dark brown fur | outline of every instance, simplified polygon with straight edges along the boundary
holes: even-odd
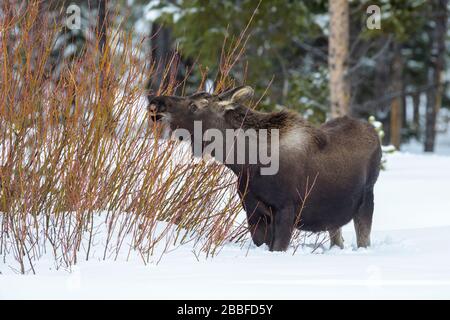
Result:
[[[238,106],[231,112],[225,113],[225,119],[233,128],[252,129],[279,129],[281,136],[295,126],[302,126],[306,130],[307,130],[313,139],[317,146],[321,148],[325,146],[327,142],[327,136],[320,130],[319,130],[301,118],[295,113],[287,110],[283,110],[278,112],[266,113],[260,112],[246,108],[242,106]]]
[[[354,219],[358,247],[370,246],[370,237],[373,209],[373,188],[379,174],[381,151],[378,135],[370,124],[348,117],[344,117],[332,120],[317,128],[312,126],[295,113],[286,111],[271,113],[258,112],[245,107],[241,104],[248,98],[249,88],[243,87],[234,89],[219,96],[203,93],[184,98],[176,97],[149,97],[150,103],[155,114],[170,115],[170,125],[172,129],[181,128],[192,130],[193,120],[202,120],[205,129],[214,128],[222,130],[229,129],[280,129],[280,165],[278,174],[270,176],[259,175],[258,165],[227,165],[239,176],[239,188],[253,240],[256,245],[267,244],[271,250],[287,250],[294,227],[315,232],[326,231],[330,233],[331,245],[343,246],[340,228]],[[305,191],[313,187],[309,197],[305,200]]]

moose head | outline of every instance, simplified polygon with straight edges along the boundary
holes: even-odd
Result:
[[[248,86],[241,86],[219,94],[212,94],[201,92],[185,97],[171,96],[148,96],[149,102],[148,108],[150,116],[154,122],[160,122],[168,125],[173,134],[173,138],[190,142],[194,156],[201,156],[209,155],[228,166],[234,171],[242,170],[242,165],[257,165],[251,168],[261,168],[261,174],[275,174],[278,169],[278,134],[277,130],[280,123],[275,124],[268,120],[271,116],[253,110],[243,105],[253,96],[253,89]]]
[[[246,108],[242,105],[253,96],[253,89],[248,86],[240,86],[219,94],[210,94],[206,92],[200,92],[186,97],[170,96],[156,96],[148,95],[149,102],[148,109],[151,119],[156,122],[162,122],[170,126],[171,130],[180,129],[185,129],[192,133],[194,129],[194,121],[201,121],[205,128],[214,128],[223,129],[230,128],[231,124],[226,121],[225,116],[227,112],[241,108]]]

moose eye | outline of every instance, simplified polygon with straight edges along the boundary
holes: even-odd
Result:
[[[191,102],[193,103],[190,103],[188,107],[190,108],[188,109],[192,112],[194,112],[199,108],[194,104],[196,103]]]

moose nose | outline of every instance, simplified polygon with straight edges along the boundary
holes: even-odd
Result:
[[[148,108],[151,119],[153,122],[157,122],[162,119],[162,115],[157,113],[157,106],[154,104],[150,104]]]
[[[151,113],[156,113],[157,111],[157,106],[155,104],[151,103],[148,107],[148,111]]]
[[[157,113],[158,110],[156,105],[151,103],[148,107],[149,114],[152,121],[155,122],[159,121],[162,117],[161,115]]]

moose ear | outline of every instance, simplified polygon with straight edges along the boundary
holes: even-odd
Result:
[[[250,86],[241,86],[227,91],[219,95],[219,99],[223,101],[226,101],[230,103],[243,103],[247,101],[252,98],[254,91]]]

